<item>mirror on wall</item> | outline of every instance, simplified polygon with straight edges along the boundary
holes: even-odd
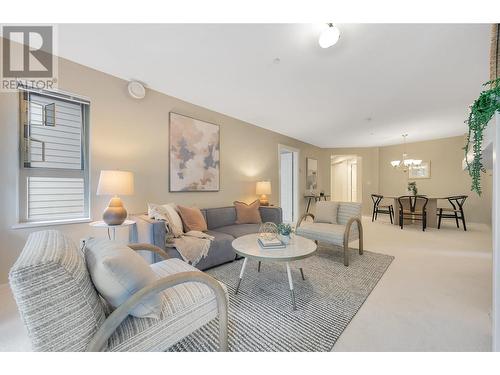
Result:
[[[311,158],[306,158],[306,192],[310,194],[314,194],[317,192],[318,184],[318,163],[317,159]]]

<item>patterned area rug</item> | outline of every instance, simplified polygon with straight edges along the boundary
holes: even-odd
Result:
[[[338,338],[362,305],[395,257],[366,251],[360,256],[356,250],[351,250],[350,267],[344,267],[341,249],[329,250],[321,247],[315,255],[291,265],[295,291],[297,310],[292,311],[285,263],[262,263],[260,274],[257,270],[257,261],[249,260],[238,294],[234,293],[243,259],[209,270],[208,273],[226,285],[229,293],[229,351],[330,351]],[[218,321],[212,321],[170,348],[170,351],[217,351]],[[303,267],[305,280],[300,277],[299,265]]]

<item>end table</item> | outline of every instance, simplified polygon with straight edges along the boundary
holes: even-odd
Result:
[[[135,224],[136,222],[132,220],[125,220],[122,224],[118,225],[109,225],[107,224],[103,221],[96,221],[89,224],[91,227],[102,228],[107,228],[108,234],[108,238],[113,241],[116,240],[116,228],[119,227],[127,227]],[[110,234],[110,230],[111,228],[111,232]]]

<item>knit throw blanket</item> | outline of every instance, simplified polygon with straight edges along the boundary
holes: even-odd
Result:
[[[208,255],[209,250],[211,243],[214,239],[214,237],[199,231],[190,231],[177,238],[174,238],[167,242],[166,246],[175,248],[179,253],[185,262],[189,263],[194,266],[200,261]]]
[[[172,220],[167,211],[160,206],[156,206],[151,212],[147,212],[150,218],[164,221],[167,234],[166,239],[166,247],[175,248],[179,253],[185,262],[189,263],[194,266],[202,259],[207,256],[211,243],[214,239],[214,237],[199,231],[190,231],[177,236],[173,233],[177,232],[172,229]]]

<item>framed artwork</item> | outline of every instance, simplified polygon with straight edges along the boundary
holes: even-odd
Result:
[[[431,176],[431,165],[430,161],[426,161],[428,162],[423,162],[418,166],[413,166],[409,167],[409,179],[423,179],[430,178]]]
[[[212,192],[219,191],[220,185],[220,129],[218,125],[207,122],[172,112],[170,112],[169,141],[170,176],[169,181],[169,192]]]
[[[314,193],[317,191],[318,183],[318,163],[317,159],[311,158],[306,158],[306,192],[310,194]]]

